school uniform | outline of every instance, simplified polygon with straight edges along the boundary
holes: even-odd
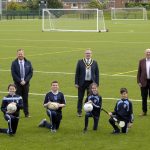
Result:
[[[92,101],[93,105],[93,110],[90,112],[86,112],[85,117],[85,126],[84,130],[87,130],[88,125],[89,117],[93,117],[94,122],[93,129],[93,130],[97,130],[98,126],[99,118],[100,118],[100,114],[102,103],[102,97],[101,96],[92,94],[93,95],[90,95],[86,98],[85,103],[89,101]]]
[[[128,123],[132,123],[133,121],[133,110],[131,101],[130,101],[127,99],[122,99],[118,100],[114,109],[114,113],[113,111],[112,114],[118,121],[123,121],[125,122],[125,126],[121,128],[122,132],[123,133],[127,133],[128,125]],[[110,118],[109,121],[113,128],[114,128],[114,132],[120,132],[120,130],[116,124],[115,125],[116,121],[112,118]]]
[[[8,129],[4,129],[0,128],[0,133],[4,133],[11,134],[11,135],[16,133],[16,132],[18,125],[19,120],[20,110],[21,109],[23,108],[23,104],[22,97],[18,95],[8,95],[4,97],[2,101],[1,110],[4,114],[4,117],[7,122],[8,122]],[[12,103],[12,102],[16,103],[17,108],[16,112],[15,112],[11,114],[7,113],[7,108],[8,104]]]
[[[60,107],[56,110],[52,110],[48,108],[47,107],[46,112],[50,119],[50,125],[46,120],[45,125],[45,126],[52,129],[52,130],[56,130],[59,129],[60,123],[62,119],[62,107]],[[66,104],[66,101],[64,96],[63,93],[59,92],[56,93],[50,92],[48,93],[47,93],[45,97],[44,104],[48,103],[49,102],[55,102],[61,104]]]

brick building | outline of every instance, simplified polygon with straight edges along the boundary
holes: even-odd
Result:
[[[61,0],[63,4],[63,7],[66,8],[75,8],[75,9],[79,8],[83,8],[89,3],[90,3],[91,0]],[[125,3],[128,2],[150,2],[150,0],[109,0],[108,5],[107,3],[108,7],[113,7],[120,8],[125,7]],[[99,2],[103,2],[105,0],[98,0]]]

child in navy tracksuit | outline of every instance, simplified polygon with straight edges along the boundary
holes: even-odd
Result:
[[[40,122],[39,127],[45,127],[51,129],[51,132],[55,132],[59,129],[60,123],[62,119],[62,108],[65,107],[66,103],[66,101],[63,93],[58,91],[59,87],[58,83],[57,81],[53,81],[51,84],[51,90],[50,92],[46,94],[44,102],[44,104],[43,104],[46,109],[47,114],[50,119],[50,123],[44,119]],[[48,108],[49,103],[51,103],[52,102],[56,102],[58,104],[58,108],[57,110],[53,110]]]
[[[9,92],[7,96],[4,97],[2,101],[1,110],[4,114],[4,117],[5,119],[8,123],[8,127],[7,129],[3,128],[4,129],[0,128],[0,133],[5,133],[10,135],[14,135],[16,132],[19,120],[20,109],[24,108],[23,107],[23,104],[22,97],[18,95],[15,94],[16,90],[16,86],[14,84],[10,84],[8,87],[8,92]],[[14,103],[16,105],[17,109],[15,112],[8,112],[7,109],[8,104],[11,104],[9,103]]]
[[[100,114],[102,103],[102,98],[98,93],[98,87],[96,83],[92,83],[90,86],[89,90],[89,94],[85,101],[85,103],[92,103],[93,107],[93,110],[90,112],[86,112],[85,117],[85,126],[83,132],[85,133],[87,131],[88,125],[89,117],[93,117],[94,122],[93,129],[93,130],[97,130],[98,126],[99,118],[100,118]]]
[[[130,128],[133,122],[133,110],[131,101],[128,100],[128,92],[126,88],[121,88],[120,90],[121,98],[122,99],[118,100],[114,109],[114,112],[109,112],[109,115],[114,117],[119,121],[123,121],[125,122],[125,126],[121,128],[122,132],[123,133],[127,133],[129,126]],[[113,133],[114,134],[120,133],[120,129],[118,127],[115,123],[117,122],[111,117],[109,120],[109,121],[113,128],[114,128]]]

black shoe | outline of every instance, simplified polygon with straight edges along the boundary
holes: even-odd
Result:
[[[86,133],[87,131],[86,127],[85,129],[84,127],[83,133]]]
[[[38,127],[45,127],[46,118],[44,119],[39,123]]]
[[[77,115],[78,117],[82,117],[82,113],[81,112],[79,113],[78,111]]]
[[[111,133],[114,134],[119,134],[120,133],[120,129],[116,129],[118,130],[115,130]]]
[[[30,118],[32,116],[28,115],[25,115],[25,118]]]
[[[145,112],[140,113],[142,114],[138,114],[141,116],[147,116],[147,113]]]

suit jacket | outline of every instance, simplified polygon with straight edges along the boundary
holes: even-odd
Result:
[[[137,83],[141,83],[143,88],[144,87],[147,85],[147,79],[146,66],[146,58],[142,59],[139,61],[139,63],[137,75]]]
[[[15,59],[12,63],[11,67],[11,71],[12,77],[15,83],[20,84],[21,80],[20,71],[20,66],[18,60],[19,59]],[[33,70],[31,62],[29,61],[25,58],[24,59],[24,63],[25,75],[24,79],[27,85],[29,83],[30,79],[31,79],[33,74]]]
[[[86,71],[86,67],[83,61],[84,60],[79,60],[76,67],[75,81],[75,85],[76,84],[80,86],[82,86],[84,84]],[[91,78],[93,82],[95,82],[98,86],[99,84],[99,70],[97,62],[94,60],[93,61],[93,62],[91,66]]]

